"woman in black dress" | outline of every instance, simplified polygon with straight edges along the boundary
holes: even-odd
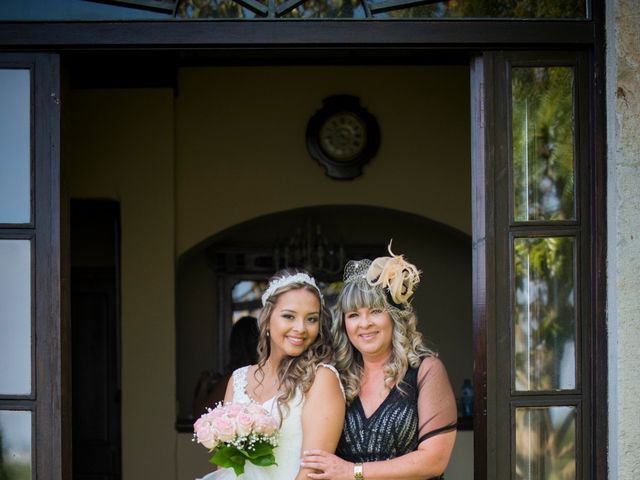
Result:
[[[337,302],[333,330],[336,354],[334,360],[344,384],[348,406],[342,435],[335,455],[319,450],[304,451],[303,465],[318,472],[307,475],[311,478],[332,480],[421,479],[439,478],[447,466],[455,442],[457,414],[455,399],[443,363],[423,345],[421,334],[416,329],[416,319],[409,301],[419,280],[419,271],[401,256],[396,256],[389,249],[391,256],[371,260],[350,261],[345,268],[344,285]]]

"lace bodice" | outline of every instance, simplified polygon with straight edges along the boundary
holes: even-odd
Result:
[[[245,473],[237,477],[231,468],[220,469],[207,475],[199,480],[294,480],[299,470],[302,445],[302,412],[304,401],[304,397],[298,387],[293,399],[287,404],[288,408],[280,424],[279,439],[279,445],[273,450],[278,465],[267,467],[257,467],[249,462],[245,463]],[[232,375],[233,389],[232,403],[250,403],[255,402],[247,393],[249,366],[235,370]],[[277,406],[277,395],[260,404],[266,409],[279,421],[281,420],[279,410]],[[327,364],[318,364],[321,366],[330,369],[339,380],[339,375],[334,366]],[[344,390],[340,382],[340,386],[344,396]]]
[[[279,480],[294,479],[298,472],[302,442],[302,410],[304,399],[298,388],[294,397],[288,404],[288,410],[281,422],[278,447],[273,451],[278,465],[264,468],[255,467],[248,462],[245,466],[245,473],[242,478],[253,480]],[[232,373],[233,389],[232,402],[237,403],[257,403],[247,393],[247,378],[250,366],[246,366],[236,370]],[[277,395],[260,404],[280,422],[280,413],[277,406]],[[211,480],[218,480],[218,476],[212,475]],[[224,478],[221,470],[220,472],[220,480]]]
[[[246,392],[247,386],[247,377],[249,366],[245,366],[234,371],[232,375],[233,384],[234,390],[232,402],[236,403],[251,403],[252,399],[248,395]]]
[[[256,469],[248,464],[244,478],[261,480],[265,479],[274,480],[293,480],[298,473],[302,446],[302,410],[304,403],[304,398],[299,388],[298,388],[294,397],[288,404],[288,410],[284,412],[284,417],[281,422],[278,447],[274,450],[277,466]],[[255,402],[247,393],[249,366],[235,370],[232,375],[233,387],[233,395],[232,402],[237,403],[250,403]],[[279,421],[281,420],[277,402],[277,395],[260,404],[266,409]],[[321,364],[317,365],[330,369],[339,379],[338,371],[332,365]]]

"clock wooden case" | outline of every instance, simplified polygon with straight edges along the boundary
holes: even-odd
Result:
[[[332,178],[339,179],[353,179],[362,174],[362,167],[377,154],[380,142],[380,129],[375,117],[365,108],[361,106],[359,98],[351,95],[334,95],[324,99],[322,108],[315,113],[310,119],[307,126],[306,137],[307,148],[312,158],[324,166],[327,175]]]

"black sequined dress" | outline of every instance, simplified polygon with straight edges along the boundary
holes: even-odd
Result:
[[[396,384],[391,390],[386,398],[370,417],[366,417],[360,398],[356,398],[347,408],[343,430],[336,452],[339,457],[351,462],[367,462],[387,460],[401,456],[416,450],[421,441],[443,432],[455,430],[457,417],[454,399],[445,373],[446,384],[441,394],[447,401],[444,410],[437,406],[439,423],[420,422],[419,403],[428,400],[421,393],[425,387],[424,379],[418,380],[419,368],[409,368],[402,383],[402,393]],[[434,358],[438,368],[444,370],[440,361]],[[430,418],[434,418],[433,411],[429,411]],[[428,389],[437,385],[427,385]],[[453,411],[450,405],[453,401]]]

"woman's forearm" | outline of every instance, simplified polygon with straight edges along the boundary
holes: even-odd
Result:
[[[396,458],[384,461],[370,462],[363,464],[363,475],[366,480],[422,480],[440,476],[446,468],[450,457],[450,453],[456,436],[455,432],[447,432],[422,442],[417,450]]]
[[[363,463],[363,477],[367,480],[421,480],[436,477],[442,474],[442,470],[431,463],[428,456],[421,455],[416,451],[391,460]]]

